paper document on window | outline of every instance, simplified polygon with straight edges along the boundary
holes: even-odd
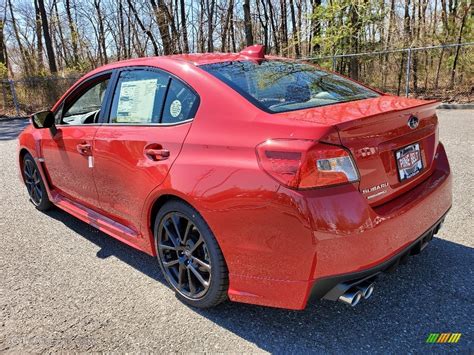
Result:
[[[117,110],[117,122],[125,123],[138,122],[142,123],[145,122],[151,122],[152,118],[155,97],[157,89],[157,79],[146,79],[148,80],[128,81],[121,84]]]

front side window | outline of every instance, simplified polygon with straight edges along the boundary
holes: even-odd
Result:
[[[315,107],[370,98],[379,96],[379,94],[352,81],[331,73],[326,72],[308,64],[295,62],[274,60],[265,60],[261,61],[242,61],[224,62],[202,65],[201,68],[223,81],[241,94],[257,106],[267,111],[275,113]]]
[[[58,112],[59,113],[56,118],[57,123],[63,124],[76,125],[97,123],[100,111],[106,92],[110,77],[110,75],[106,75],[106,76],[95,79],[81,87],[78,95],[74,95],[71,99],[66,99],[66,101]]]

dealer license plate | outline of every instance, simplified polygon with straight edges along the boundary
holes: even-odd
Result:
[[[423,167],[423,163],[422,163],[420,147],[419,143],[415,143],[396,151],[396,157],[398,169],[399,177],[400,181],[403,181],[412,177],[418,174],[422,171]]]

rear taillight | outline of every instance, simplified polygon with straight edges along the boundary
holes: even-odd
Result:
[[[271,139],[257,146],[256,150],[260,166],[271,176],[285,186],[296,189],[304,189],[315,188],[354,182],[359,180],[358,174],[350,154],[342,147],[306,140]]]

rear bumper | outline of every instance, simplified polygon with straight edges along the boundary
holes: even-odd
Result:
[[[452,205],[452,180],[449,164],[443,147],[440,143],[436,155],[435,169],[429,177],[410,191],[389,202],[377,207],[370,207],[366,200],[354,186],[348,185],[327,189],[303,191],[283,191],[294,206],[298,206],[299,219],[285,219],[288,213],[282,214],[279,218],[288,222],[264,237],[251,239],[255,243],[262,241],[264,245],[246,249],[245,264],[239,263],[239,269],[246,268],[246,274],[230,271],[229,298],[235,301],[292,309],[304,309],[310,297],[335,299],[338,294],[329,292],[342,282],[358,280],[365,277],[375,277],[377,273],[388,270],[404,259],[407,252],[414,253],[431,238]],[[272,222],[279,227],[278,218]]]
[[[317,261],[310,278],[316,280],[340,274],[346,274],[369,269],[389,259],[406,248],[435,225],[444,216],[451,206],[452,202],[452,179],[449,165],[444,148],[441,143],[438,148],[435,169],[429,177],[413,189],[389,202],[377,207],[370,207],[364,197],[359,193],[344,192],[340,195],[336,194],[325,198],[325,210],[321,212],[321,204],[315,199],[308,199],[308,203],[313,219],[316,257]]]
[[[438,232],[444,221],[446,214],[439,220],[428,230],[414,242],[395,255],[391,257],[387,260],[369,269],[352,273],[324,278],[318,280],[313,283],[309,297],[311,299],[325,299],[333,301],[337,301],[343,294],[351,288],[363,282],[375,282],[383,273],[392,272],[400,265],[406,263],[409,257],[420,253]]]

